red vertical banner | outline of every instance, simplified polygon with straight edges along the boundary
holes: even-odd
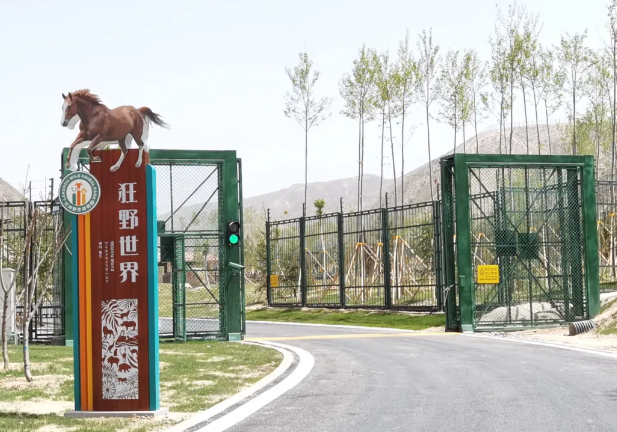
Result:
[[[108,411],[149,410],[148,274],[148,243],[146,167],[149,162],[148,153],[144,152],[142,165],[137,169],[138,149],[129,150],[119,170],[113,173],[109,171],[120,156],[120,149],[97,152],[102,158],[101,163],[91,163],[90,172],[100,183],[100,201],[90,214],[91,287],[93,411]]]

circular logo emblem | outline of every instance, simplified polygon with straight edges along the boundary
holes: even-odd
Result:
[[[85,172],[71,172],[61,182],[59,193],[59,200],[64,209],[73,214],[80,215],[87,214],[98,204],[100,197],[100,186],[96,178],[89,173]]]

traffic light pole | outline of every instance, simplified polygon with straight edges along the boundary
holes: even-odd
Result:
[[[233,244],[228,236],[224,239],[225,261],[221,276],[225,276],[225,301],[223,306],[226,319],[226,331],[228,340],[240,340],[242,328],[242,301],[241,282],[243,275],[243,267],[240,263],[240,249],[242,245],[237,242]],[[223,206],[223,221],[225,221],[226,231],[233,228],[233,222],[237,223],[237,233],[229,233],[239,235],[239,207],[238,184],[238,173],[237,160],[235,152],[226,152],[224,161],[222,165],[222,181],[224,201]]]

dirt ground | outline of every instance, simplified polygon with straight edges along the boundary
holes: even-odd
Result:
[[[617,334],[601,334],[602,330],[609,329],[617,327],[617,301],[615,301],[616,295],[606,295],[602,302],[602,305],[610,304],[610,306],[592,320],[596,323],[596,328],[590,331],[577,335],[569,336],[569,326],[543,329],[533,329],[520,331],[506,332],[500,332],[488,333],[494,336],[508,338],[525,339],[550,343],[561,344],[581,348],[609,352],[617,352]]]

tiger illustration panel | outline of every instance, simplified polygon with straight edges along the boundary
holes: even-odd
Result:
[[[137,299],[114,299],[101,302],[102,334],[102,371],[103,375],[102,398],[115,400],[122,399],[139,399],[138,374],[138,324]]]

